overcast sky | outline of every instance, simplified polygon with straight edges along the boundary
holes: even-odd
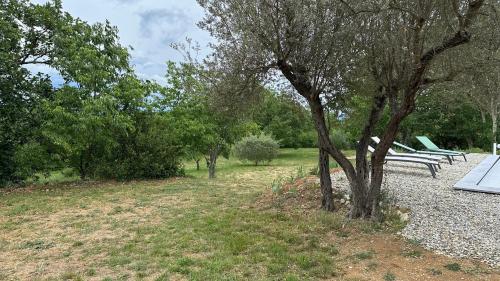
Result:
[[[145,79],[153,79],[163,84],[167,60],[180,61],[183,57],[169,45],[175,42],[183,42],[187,36],[200,43],[202,47],[206,46],[210,40],[209,34],[199,29],[196,24],[203,16],[203,11],[194,0],[63,0],[63,8],[72,15],[90,23],[109,21],[118,27],[121,43],[125,46],[131,46],[135,49],[130,52],[132,56],[132,62],[139,77]],[[43,3],[47,0],[31,0],[35,3]]]

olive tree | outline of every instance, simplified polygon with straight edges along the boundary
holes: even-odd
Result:
[[[163,111],[169,112],[174,116],[178,134],[183,141],[186,156],[194,159],[198,167],[201,156],[205,158],[208,170],[208,178],[215,178],[217,161],[221,155],[227,158],[229,157],[231,145],[246,133],[247,121],[245,112],[253,99],[248,99],[244,102],[240,100],[238,96],[244,97],[249,96],[246,89],[259,90],[251,82],[244,84],[239,83],[245,79],[224,71],[222,67],[214,68],[215,60],[205,63],[200,63],[191,58],[188,52],[186,58],[187,62],[177,65],[171,61],[168,65],[167,77],[169,84],[160,94],[160,106]],[[233,93],[233,100],[220,100],[217,93]],[[182,46],[183,50],[189,51],[188,47]]]
[[[454,90],[465,92],[469,98],[477,107],[482,112],[490,116],[491,120],[491,143],[497,143],[498,119],[500,115],[500,17],[500,1],[495,4],[491,3],[485,10],[485,16],[479,23],[477,29],[479,39],[469,46],[463,53],[467,60],[466,71],[462,72],[458,80],[460,82]]]
[[[471,41],[470,28],[486,0],[464,0],[444,1],[430,0],[408,1],[369,1],[307,0],[263,0],[255,1],[233,0],[197,0],[206,11],[206,18],[199,24],[219,40],[215,48],[218,57],[224,58],[228,65],[233,65],[235,70],[258,75],[264,78],[274,74],[285,78],[301,96],[307,100],[318,135],[320,148],[329,154],[340,164],[348,178],[352,192],[353,204],[350,214],[351,218],[376,218],[379,214],[379,197],[383,174],[383,164],[386,153],[396,136],[401,122],[414,110],[417,94],[427,85],[441,77],[431,77],[433,60],[451,49]],[[331,142],[326,124],[322,97],[335,94],[356,68],[365,70],[361,79],[371,80],[372,90],[371,110],[356,148],[356,163],[352,164],[337,146]],[[393,113],[381,137],[381,142],[371,157],[371,165],[366,161],[367,148],[373,130],[378,123],[388,100],[392,105]],[[331,185],[328,173],[322,173],[321,180],[325,209],[333,209],[331,198]]]

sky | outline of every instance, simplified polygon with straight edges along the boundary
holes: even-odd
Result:
[[[90,23],[109,21],[119,29],[120,40],[123,45],[134,47],[130,52],[132,57],[131,61],[139,78],[153,80],[165,85],[166,64],[167,60],[180,61],[184,58],[179,52],[170,47],[171,43],[184,42],[187,37],[199,43],[203,50],[210,41],[210,35],[197,27],[197,22],[203,18],[203,9],[193,0],[63,0],[63,9],[72,15]],[[44,3],[48,0],[32,0],[33,3]],[[56,73],[49,73],[52,77]],[[43,72],[51,72],[50,69]],[[41,69],[32,69],[37,70],[44,71]]]

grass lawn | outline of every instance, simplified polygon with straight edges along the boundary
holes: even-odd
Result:
[[[218,161],[217,179],[208,181],[206,168],[196,172],[194,163],[186,163],[187,178],[158,181],[147,181],[123,183],[111,182],[98,182],[46,185],[15,191],[0,191],[0,280],[319,280],[421,280],[425,277],[431,280],[500,280],[498,273],[476,262],[446,258],[421,249],[416,242],[402,240],[396,233],[397,229],[376,224],[346,220],[343,214],[331,214],[316,210],[305,212],[299,207],[294,211],[284,210],[275,204],[263,205],[257,203],[263,194],[269,194],[272,181],[277,178],[294,176],[301,165],[306,173],[316,165],[317,150],[313,149],[281,150],[280,158],[265,166],[244,165],[234,159]]]

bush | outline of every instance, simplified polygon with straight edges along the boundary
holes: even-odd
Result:
[[[50,161],[51,157],[43,146],[38,143],[34,142],[30,142],[23,145],[17,147],[14,157],[14,161],[16,169],[15,175],[16,175],[20,182],[28,178],[33,176],[39,172],[46,172],[49,168],[51,160]]]
[[[307,130],[309,131],[301,132],[297,137],[297,143],[296,147],[307,148],[313,148],[317,147],[317,134],[315,130]]]
[[[467,150],[469,153],[484,153],[485,151],[483,149],[475,147],[471,148]]]
[[[112,178],[121,180],[142,179],[160,179],[184,175],[184,171],[181,162],[182,150],[175,137],[170,133],[172,130],[169,124],[160,116],[143,116],[143,119],[136,119],[136,130],[132,133],[120,137],[118,148],[110,155],[105,159],[101,159],[97,171],[97,176],[104,178]]]
[[[337,129],[333,129],[330,133],[330,137],[333,144],[338,148],[342,150],[350,149],[351,147],[346,132]]]
[[[246,160],[253,162],[256,166],[261,162],[269,162],[276,158],[278,154],[279,150],[279,146],[278,142],[268,135],[263,134],[259,135],[252,135],[244,138],[235,145],[234,151],[237,158],[243,161]]]

